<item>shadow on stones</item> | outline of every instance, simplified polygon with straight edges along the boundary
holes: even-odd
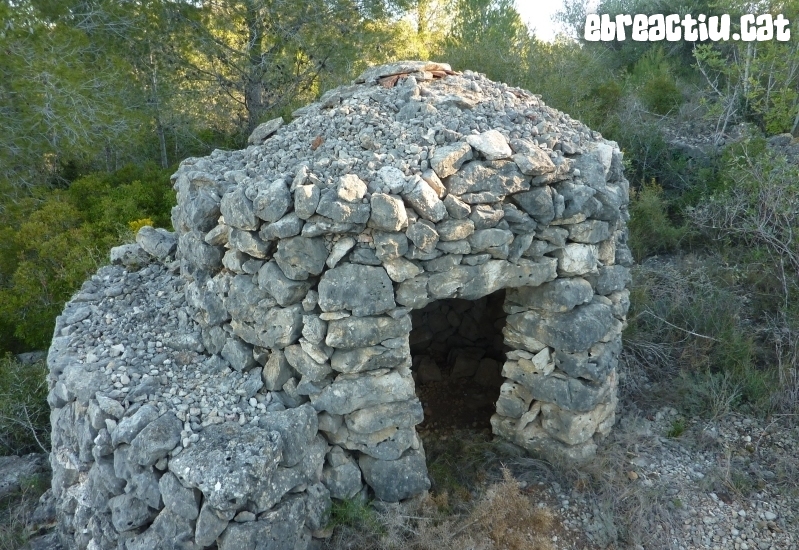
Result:
[[[425,419],[417,428],[421,433],[429,431],[468,429],[491,431],[490,417],[494,413],[502,382],[501,370],[509,347],[504,344],[502,330],[505,324],[506,315],[503,310],[505,291],[501,290],[477,300],[451,299],[435,301],[423,308],[412,312],[413,329],[410,334],[410,343],[417,394],[423,406]]]

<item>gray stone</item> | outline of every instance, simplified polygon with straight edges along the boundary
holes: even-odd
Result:
[[[266,258],[272,247],[271,241],[262,241],[255,232],[245,231],[237,229],[231,229],[229,236],[229,245],[234,248],[250,256],[257,258]]]
[[[436,245],[437,249],[446,254],[462,255],[471,253],[471,248],[468,242],[464,240],[465,241],[439,241]]]
[[[407,237],[404,233],[396,232],[388,232],[374,231],[373,236],[376,257],[382,262],[400,257],[404,255],[408,252],[408,241]]]
[[[551,188],[544,186],[514,195],[513,200],[528,214],[538,223],[546,225],[553,221],[555,217],[554,198]]]
[[[311,395],[311,403],[317,411],[325,411],[335,414],[347,414],[359,409],[381,404],[411,399],[415,395],[413,381],[410,376],[404,377],[395,371],[385,374],[349,379],[337,378],[333,383],[317,395]]]
[[[350,202],[360,201],[364,196],[367,191],[367,186],[356,174],[348,174],[339,178],[339,182],[336,190],[338,198],[345,201]]]
[[[120,418],[124,415],[125,411],[124,407],[116,400],[98,394],[96,397],[97,402],[102,412],[116,419]]]
[[[158,485],[158,480],[152,467],[140,467],[131,456],[131,446],[122,444],[113,451],[114,471],[114,476],[127,482],[125,488],[126,492],[145,502],[150,507],[156,509],[160,508],[161,497]]]
[[[333,447],[327,457],[328,464],[324,467],[322,474],[322,480],[330,492],[330,497],[343,500],[352,499],[363,488],[361,473],[360,469],[354,459],[347,454],[339,447]]]
[[[471,147],[479,152],[488,160],[496,160],[512,156],[512,151],[508,144],[507,140],[498,130],[490,130],[480,134],[467,136],[466,140]]]
[[[245,189],[241,186],[236,186],[230,191],[223,195],[220,204],[220,211],[225,220],[226,225],[242,230],[257,230],[261,222],[256,217],[253,208],[253,203],[245,194]]]
[[[286,359],[291,366],[305,378],[313,382],[318,382],[324,379],[332,370],[329,363],[320,363],[315,360],[298,345],[292,345],[285,347],[284,351]]]
[[[446,188],[441,180],[435,172],[431,169],[426,169],[428,170],[423,171],[421,175],[422,179],[427,182],[434,191],[435,191],[439,198],[443,198],[446,193]]]
[[[163,261],[174,253],[177,247],[177,239],[176,234],[165,229],[159,228],[154,229],[150,226],[144,226],[137,232],[136,241],[146,253]]]
[[[383,166],[377,171],[377,175],[386,187],[387,186],[392,193],[399,193],[404,188],[406,181],[405,177],[402,171],[393,166]]]
[[[267,241],[272,240],[283,239],[299,235],[301,232],[304,222],[295,212],[290,212],[278,220],[272,223],[263,224],[259,232],[260,238]]]
[[[472,254],[493,248],[509,245],[513,240],[514,236],[511,231],[495,228],[493,229],[484,229],[478,230],[468,237],[468,241],[470,245]]]
[[[533,399],[533,396],[529,389],[523,385],[514,381],[505,381],[500,388],[500,395],[496,405],[497,414],[512,418],[521,418],[523,414],[527,412]]]
[[[319,305],[323,311],[351,310],[355,316],[367,316],[385,312],[396,307],[391,280],[388,276],[385,269],[355,264],[344,264],[324,273],[320,280],[318,288],[319,294]]]
[[[248,138],[247,142],[251,145],[261,145],[283,125],[283,119],[280,117],[273,119],[259,125],[255,128]]]
[[[256,216],[262,220],[269,222],[274,222],[279,220],[287,211],[291,203],[291,195],[288,187],[283,178],[279,178],[270,182],[262,180],[257,182],[253,185],[253,190],[256,194],[253,198],[253,209]]]
[[[306,279],[299,281],[287,277],[279,266],[276,261],[270,261],[262,266],[258,273],[258,285],[272,296],[280,306],[285,307],[301,302],[314,282]]]
[[[340,199],[337,193],[334,189],[324,189],[321,193],[319,202],[317,206],[316,212],[321,215],[334,221],[340,223],[364,224],[369,220],[370,214],[370,205],[359,202],[351,202]]]
[[[270,391],[279,391],[283,386],[293,375],[293,371],[286,360],[283,351],[278,349],[273,351],[270,355],[268,360],[265,365],[262,374],[262,378],[265,388]]]
[[[169,461],[169,471],[175,474],[184,486],[200,489],[205,497],[205,502],[218,510],[239,510],[263,484],[268,483],[282,456],[283,440],[279,433],[248,425],[241,426],[232,422],[209,426],[200,433],[199,440]]]
[[[308,486],[306,491],[307,495],[306,506],[306,518],[305,523],[307,527],[313,531],[321,529],[329,524],[332,506],[330,492],[324,484],[319,483]]]
[[[470,214],[471,210],[470,206],[453,195],[447,195],[443,200],[447,212],[451,218],[459,220],[464,219]]]
[[[558,259],[558,269],[559,275],[566,276],[574,276],[585,275],[592,272],[596,269],[598,260],[598,247],[595,245],[591,245],[575,243],[569,243],[563,248],[555,251],[554,254]]]
[[[434,250],[440,236],[431,224],[429,225],[422,221],[418,221],[410,224],[406,232],[406,236],[413,242],[416,247],[426,252],[430,252]]]
[[[398,319],[386,316],[376,317],[352,317],[330,321],[325,342],[329,346],[336,348],[347,349],[376,345],[387,339],[402,337],[407,335],[411,329],[410,317],[406,315]]]
[[[331,366],[336,372],[353,373],[384,368],[393,368],[403,363],[409,355],[409,349],[405,346],[393,349],[382,346],[372,346],[347,350],[338,349],[331,355]]]
[[[371,215],[369,219],[368,225],[376,229],[386,231],[399,231],[407,225],[408,220],[404,205],[401,199],[397,196],[379,193],[376,193],[371,195]]]
[[[414,209],[420,216],[434,223],[441,220],[448,214],[445,206],[436,193],[427,182],[419,178],[411,191],[403,193],[403,197]]]
[[[342,237],[337,241],[336,241],[325,264],[330,268],[334,268],[338,263],[356,244],[356,240],[351,237]]]
[[[130,457],[140,465],[145,466],[153,466],[159,459],[168,455],[180,442],[180,435],[183,425],[172,412],[167,412],[143,428],[130,443]]]
[[[397,460],[385,461],[376,459],[367,455],[362,455],[358,461],[365,480],[374,491],[377,498],[387,502],[397,502],[424,492],[430,488],[430,482],[427,476],[424,452],[420,450],[408,450],[404,456]]]
[[[572,225],[568,227],[569,233],[569,239],[575,242],[589,244],[595,244],[610,238],[610,230],[607,222],[596,220],[586,220],[586,221]]]
[[[239,339],[235,337],[227,338],[225,345],[221,351],[221,356],[229,363],[232,368],[238,372],[249,370],[256,365],[251,346],[243,342]]]
[[[188,262],[193,269],[191,274],[198,270],[201,271],[212,271],[219,268],[221,264],[222,252],[220,248],[211,246],[204,242],[202,234],[196,231],[192,231],[179,236],[179,246],[182,255],[183,261]]]
[[[465,239],[474,233],[475,225],[473,221],[468,219],[462,220],[451,219],[438,223],[435,228],[441,241],[453,241]]]
[[[440,63],[428,61],[400,61],[392,63],[386,64],[369,68],[356,78],[354,82],[371,84],[376,82],[382,78],[395,75],[402,75],[412,73],[420,73],[428,71],[451,71],[451,65],[444,63]]]
[[[507,328],[523,334],[527,334],[553,348],[569,352],[576,352],[585,351],[602,338],[612,325],[612,314],[609,306],[599,303],[593,302],[585,305],[578,306],[565,313],[544,312],[539,311],[514,314],[507,317]]]
[[[303,323],[302,336],[308,341],[314,344],[319,344],[323,342],[327,331],[327,322],[322,320],[316,315],[303,315]]]
[[[475,230],[478,230],[492,228],[496,227],[500,221],[504,216],[504,210],[499,208],[493,208],[491,205],[479,204],[474,207],[469,219],[473,222]]]
[[[185,519],[192,521],[198,518],[200,507],[200,495],[197,491],[184,487],[179,481],[175,475],[170,472],[166,472],[159,481],[159,487],[165,508],[177,515]]]
[[[445,178],[455,173],[461,166],[465,162],[472,159],[472,150],[468,143],[461,142],[453,145],[438,147],[430,160],[430,166],[441,179]]]
[[[151,261],[150,255],[136,242],[131,244],[125,244],[115,247],[110,250],[110,262],[115,265],[123,265],[128,268],[137,269],[145,265]]]
[[[449,193],[460,196],[463,201],[468,203],[483,202],[496,202],[501,197],[508,194],[524,191],[530,188],[529,179],[522,174],[514,163],[509,161],[474,161],[464,165],[462,169],[447,179],[445,184]],[[466,195],[485,192],[493,194],[496,200],[483,200],[467,199]]]
[[[381,261],[377,257],[374,250],[364,243],[362,245],[356,246],[350,255],[349,259],[351,263],[364,265],[377,266],[381,266]]]
[[[328,254],[324,239],[318,238],[308,238],[300,236],[279,241],[274,258],[283,272],[288,278],[300,281],[307,280],[310,275],[319,275],[323,270]]]
[[[204,548],[204,547],[211,546],[224,531],[228,525],[233,516],[232,512],[223,512],[215,510],[208,502],[204,502],[197,519],[195,531],[195,543]]]
[[[109,500],[109,506],[112,516],[112,522],[115,529],[119,532],[129,531],[142,526],[150,522],[155,516],[157,512],[148,507],[146,503],[130,494],[123,494],[114,497]]]
[[[372,433],[392,427],[403,429],[411,428],[423,421],[424,417],[422,406],[419,399],[415,398],[407,401],[390,403],[360,409],[344,416],[347,428],[353,431],[363,433]]]
[[[139,433],[146,426],[155,420],[159,416],[158,411],[154,406],[148,403],[144,405],[137,410],[132,415],[124,417],[118,424],[112,435],[112,442],[115,447],[123,443],[130,443]]]
[[[513,161],[517,164],[519,168],[525,175],[538,176],[555,172],[556,168],[548,154],[535,144],[527,140],[519,139],[514,139],[510,141],[511,148],[517,153],[512,156]]]
[[[314,185],[299,185],[295,191],[295,211],[298,217],[303,220],[307,220],[315,214],[320,198],[320,188]]]
[[[317,413],[308,403],[295,408],[282,411],[268,413],[260,417],[259,426],[265,430],[279,432],[282,438],[283,450],[280,465],[284,467],[294,467],[302,461],[307,453],[309,447],[314,442],[318,429]]]
[[[590,283],[584,279],[577,277],[560,279],[535,287],[522,287],[514,289],[509,289],[506,295],[508,301],[527,307],[557,312],[566,312],[578,305],[587,303],[592,300],[594,293]]]
[[[219,550],[257,550],[261,549],[288,550],[296,550],[307,547],[310,536],[303,531],[306,516],[305,499],[298,496],[286,501],[271,511],[261,515],[257,521],[242,523],[230,523],[219,538]]]
[[[619,265],[605,266],[599,268],[598,276],[595,277],[594,287],[597,294],[604,295],[608,295],[614,292],[622,290],[630,284],[632,280],[629,268]]]
[[[167,550],[201,550],[193,541],[194,535],[194,526],[192,522],[175,514],[168,510],[162,510],[147,530],[142,533],[125,539],[124,550],[151,550],[155,548]]]
[[[395,282],[400,283],[417,276],[423,272],[423,269],[414,263],[404,258],[395,258],[391,259],[383,260],[383,264],[390,279]]]

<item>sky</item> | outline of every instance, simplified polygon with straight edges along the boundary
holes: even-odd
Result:
[[[558,25],[552,20],[552,16],[563,6],[563,0],[515,0],[516,8],[523,20],[531,28],[535,28],[537,37],[542,40],[551,41],[557,33],[558,29]]]

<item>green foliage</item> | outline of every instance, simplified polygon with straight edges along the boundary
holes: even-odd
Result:
[[[669,398],[689,413],[719,416],[736,409],[743,409],[752,414],[766,414],[771,408],[771,397],[778,388],[776,371],[761,364],[758,359],[759,345],[747,320],[753,313],[733,268],[726,267],[711,258],[703,261],[691,259],[668,264],[657,262],[638,268],[635,273],[628,327],[624,337],[631,364],[639,364],[655,378],[672,377],[668,385]]]
[[[675,110],[682,102],[682,95],[678,87],[668,60],[662,47],[654,47],[646,52],[634,65],[630,79],[632,83],[638,87],[638,93],[647,108],[658,115],[665,115]]]
[[[662,188],[653,182],[642,186],[639,190],[631,193],[630,219],[628,226],[630,234],[629,241],[630,248],[636,260],[640,261],[647,256],[676,250],[688,231],[686,226],[675,226],[668,214],[668,204],[664,197]]]
[[[666,434],[666,437],[673,438],[677,438],[681,436],[685,431],[687,426],[686,421],[684,417],[679,417],[673,421],[669,429]]]
[[[0,456],[19,455],[30,453],[40,453],[49,450],[49,440],[50,430],[46,380],[47,368],[43,361],[32,365],[23,365],[8,354],[0,358]]]
[[[381,531],[382,527],[373,508],[368,501],[358,496],[345,500],[334,500],[332,504],[330,521],[328,523],[329,528],[340,526],[347,526],[365,530],[370,532],[377,533]]]
[[[0,266],[0,327],[5,338],[0,344],[5,349],[46,349],[52,336],[54,321],[64,303],[91,273],[106,262],[109,249],[120,243],[121,236],[130,235],[129,222],[150,217],[157,226],[167,226],[174,197],[167,172],[150,165],[142,167],[128,167],[114,174],[91,174],[74,182],[67,190],[40,191],[19,201],[10,200],[2,205],[9,215],[0,223],[0,235],[4,236]]]

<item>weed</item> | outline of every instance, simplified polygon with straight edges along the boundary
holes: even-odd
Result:
[[[679,417],[673,421],[669,429],[666,434],[667,437],[672,438],[677,438],[681,436],[685,431],[686,427],[686,423],[685,418]]]
[[[653,181],[631,193],[630,220],[628,224],[630,234],[629,245],[634,256],[638,262],[649,255],[677,250],[680,241],[688,234],[688,229],[684,226],[676,226],[669,217],[668,211],[669,205],[664,197],[662,188]]]
[[[46,379],[47,373],[46,365],[42,362],[32,365],[22,365],[9,354],[0,358],[0,456],[16,454],[22,455],[32,452],[49,452],[49,408],[46,401],[47,393]]]

